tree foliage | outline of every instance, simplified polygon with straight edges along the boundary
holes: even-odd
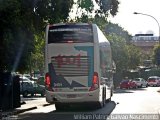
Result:
[[[35,47],[34,51],[31,52],[31,57],[30,59],[31,63],[30,63],[31,65],[30,72],[39,71],[42,73],[43,73],[44,65],[44,53],[45,47],[44,49],[45,43],[43,36],[44,38],[44,32],[40,34],[35,34],[35,38],[33,39],[35,39],[34,43]]]
[[[160,44],[159,44],[155,46],[153,50],[153,62],[157,65],[159,66],[160,64]]]
[[[42,31],[45,31],[45,27],[48,22],[53,23],[57,22],[66,21],[73,4],[73,0],[69,0],[65,1],[61,0],[12,0],[2,0],[4,1],[0,1],[0,24],[1,22],[0,31],[0,40],[2,44],[0,46],[0,67],[1,71],[4,70],[14,71],[17,70],[22,72],[28,69],[29,71],[30,67],[30,57],[35,57],[34,60],[36,58],[38,53],[34,54],[33,53],[37,50],[35,34],[39,36],[42,36]],[[42,57],[38,58],[41,59]]]
[[[110,22],[108,22],[108,24],[106,26],[105,30],[107,35],[114,33],[119,36],[123,37],[127,43],[127,44],[130,43],[131,39],[131,35],[121,27],[117,24],[114,24]]]
[[[76,9],[82,10],[82,16],[78,17],[79,18],[84,18],[87,20],[90,16],[95,17],[90,14],[107,17],[108,13],[112,14],[113,16],[117,14],[116,13],[118,9],[118,4],[119,4],[118,0],[94,0],[96,1],[88,0],[76,0],[78,1],[70,0],[0,0],[0,41],[1,42],[0,47],[0,71],[6,70],[13,71],[23,71],[29,69],[30,62],[31,58],[33,60],[41,59],[42,57],[43,56],[39,55],[43,53],[37,50],[42,48],[39,48],[36,46],[41,46],[42,37],[43,32],[45,31],[45,27],[48,23],[52,24],[54,23],[65,22],[69,21],[69,13],[72,11],[70,10],[75,11],[73,9],[73,5],[77,5],[79,7]],[[95,8],[95,3],[97,4],[98,8],[99,9],[94,10]],[[39,41],[37,44],[37,40]]]
[[[128,62],[127,63],[128,69],[136,69],[138,65],[139,66],[140,65],[142,60],[141,61],[142,56],[141,58],[142,54],[142,51],[137,47],[133,45],[128,45],[126,46],[128,57]]]
[[[120,36],[118,36],[114,33],[110,34],[107,36],[107,37],[110,42],[111,46],[113,59],[115,62],[117,67],[117,71],[122,71],[127,69],[128,58],[127,54],[126,43],[125,39]]]
[[[113,16],[115,16],[118,11],[118,9],[119,1],[117,0],[77,0],[77,2],[78,6],[76,14],[78,14],[80,12],[83,14],[81,15],[86,15],[86,13],[90,14],[91,16],[94,15],[92,16],[96,15],[106,17],[108,17],[109,13],[110,14]]]

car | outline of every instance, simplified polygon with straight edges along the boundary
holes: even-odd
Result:
[[[32,86],[33,83],[29,81],[20,81],[20,93],[24,96],[22,97],[27,97],[29,93],[30,95],[31,91],[33,91],[33,84]]]
[[[45,94],[45,86],[44,85],[40,85],[35,82],[33,85],[33,90],[32,94],[39,94],[43,97]]]
[[[160,77],[158,76],[150,76],[147,81],[148,81],[148,85],[151,86],[160,86]]]
[[[43,97],[45,94],[45,87],[42,85],[37,84],[36,82],[28,81],[22,81],[24,82],[20,82],[20,93],[24,96],[22,97],[27,97],[29,95],[34,96],[35,94],[39,94]]]
[[[44,76],[40,76],[37,80],[37,84],[41,85],[45,85],[45,77]]]
[[[20,82],[30,82],[34,83],[34,81],[33,81],[28,78],[24,76],[23,76],[21,77],[20,78]]]
[[[120,87],[121,89],[126,88],[124,89],[137,88],[137,85],[135,81],[131,80],[123,80],[122,82],[121,80]]]
[[[137,86],[138,87],[147,87],[148,85],[148,83],[145,79],[141,78],[134,78],[136,79],[132,79],[136,82]]]
[[[31,79],[31,75],[29,74],[24,74],[21,76],[26,77],[29,79]]]

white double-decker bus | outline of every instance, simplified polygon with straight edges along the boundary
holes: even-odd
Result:
[[[46,101],[50,103],[55,103],[56,109],[61,109],[64,105],[77,104],[83,104],[88,103],[98,107],[103,107],[107,101],[111,100],[113,85],[113,68],[111,52],[110,44],[102,32],[96,24],[79,23],[73,24],[60,24],[48,25],[46,28],[46,33],[45,56],[45,77],[46,97]]]

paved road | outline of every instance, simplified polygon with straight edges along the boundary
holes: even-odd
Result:
[[[153,114],[157,114],[160,110],[160,93],[158,92],[157,92],[160,88],[160,87],[149,87],[147,88],[140,88],[136,90],[116,90],[114,95],[113,100],[117,103],[119,103],[116,107],[112,113],[114,114],[123,113],[132,113],[136,114],[138,113]]]
[[[97,120],[116,119],[116,120],[123,119],[127,119],[128,116],[129,115],[138,114],[142,114],[146,115],[149,114],[146,119],[150,120],[152,119],[147,119],[150,117],[156,120],[159,119],[158,112],[159,114],[160,108],[160,95],[157,91],[160,87],[150,87],[146,88],[141,88],[134,90],[123,90],[119,89],[115,90],[115,92],[111,102],[107,103],[104,108],[100,109],[92,109],[84,107],[80,107],[76,108],[68,109],[65,111],[56,111],[55,106],[53,105],[46,106],[44,107],[40,102],[45,103],[44,100],[46,99],[42,98],[39,103],[40,105],[36,109],[22,113],[23,114],[18,115],[18,119],[29,120]],[[142,119],[142,115],[138,118],[136,117],[138,116],[130,116],[132,120],[136,118],[138,119],[141,117]],[[121,116],[117,115],[121,114]],[[109,117],[106,115],[110,115]],[[156,116],[153,115],[156,114]],[[123,116],[126,115],[128,115],[127,116]]]

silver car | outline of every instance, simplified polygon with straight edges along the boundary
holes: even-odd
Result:
[[[144,87],[147,87],[148,85],[148,83],[145,79],[141,78],[135,78],[134,81],[136,82],[137,86],[138,87],[142,87],[140,88]]]
[[[160,77],[158,76],[150,76],[148,79],[148,85],[151,86],[160,86]]]

